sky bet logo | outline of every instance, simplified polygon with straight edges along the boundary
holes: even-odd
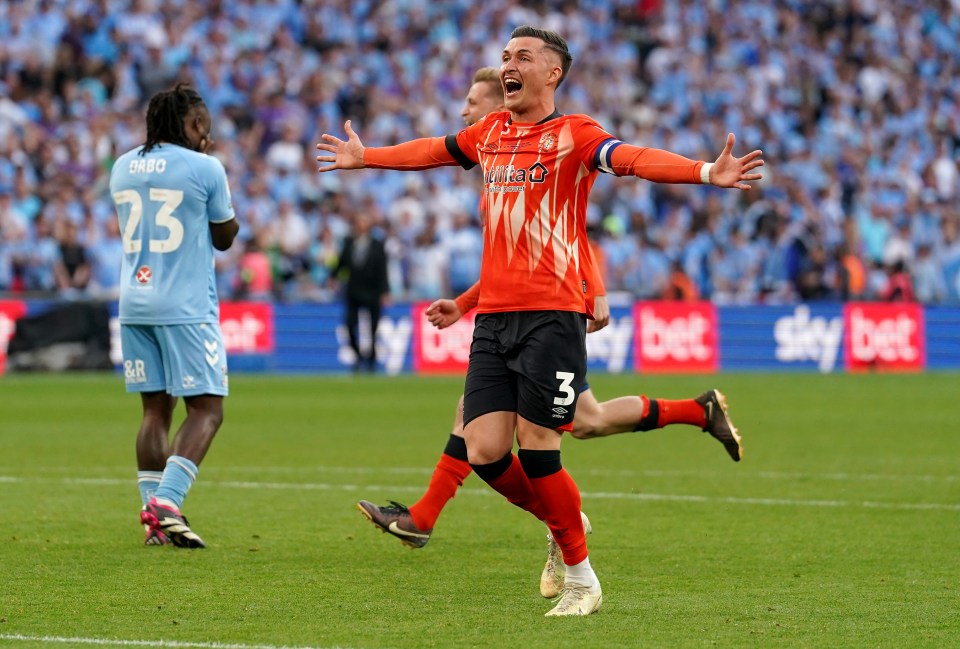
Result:
[[[778,361],[786,363],[799,362],[816,362],[820,373],[830,373],[835,369],[843,335],[843,321],[841,317],[811,316],[810,308],[806,305],[798,305],[791,314],[777,319],[774,324],[773,334],[776,344],[775,357]]]
[[[528,182],[533,183],[543,183],[548,175],[548,171],[544,165],[538,162],[532,165],[528,168],[518,168],[513,165],[497,165],[491,168],[485,175],[484,182],[487,184],[495,183],[499,184]]]

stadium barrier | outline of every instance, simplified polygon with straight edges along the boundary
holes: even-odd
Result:
[[[629,306],[612,307],[610,326],[587,337],[590,371],[661,373],[707,373],[744,370],[829,372],[907,371],[960,368],[960,309],[896,303],[826,303],[773,306],[716,306],[711,303],[639,302]],[[341,303],[288,305],[257,302],[232,302],[221,304],[221,321],[232,372],[333,373],[350,371],[354,360],[344,327]],[[465,371],[473,325],[472,313],[445,331],[434,330],[423,314],[428,303],[391,304],[385,311],[379,325],[377,345],[380,370],[386,373],[451,374]],[[17,319],[38,315],[62,302],[5,300],[0,302],[0,373],[6,360],[6,348],[15,331]],[[116,303],[109,303],[112,362],[120,368],[119,331]]]

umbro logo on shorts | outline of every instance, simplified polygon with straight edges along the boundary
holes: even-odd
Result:
[[[568,410],[562,407],[557,406],[559,407],[554,407],[552,410],[557,416],[561,416],[567,414]]]

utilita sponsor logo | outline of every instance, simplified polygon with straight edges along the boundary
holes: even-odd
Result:
[[[841,317],[831,318],[815,316],[811,317],[809,306],[801,305],[795,309],[793,315],[777,319],[774,325],[774,337],[777,344],[775,355],[776,359],[783,362],[816,362],[821,373],[829,373],[835,369],[843,333],[843,321]]]
[[[922,309],[917,305],[854,304],[847,307],[846,316],[849,332],[849,342],[847,346],[846,355],[849,369],[886,369],[917,370],[922,369],[924,358],[923,324]]]
[[[639,369],[646,371],[715,371],[717,363],[716,346],[716,317],[714,307],[708,303],[642,303],[637,305],[638,339],[639,347],[637,355]]]

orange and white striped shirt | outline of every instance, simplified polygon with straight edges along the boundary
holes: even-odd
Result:
[[[594,296],[601,288],[586,232],[586,210],[589,194],[598,172],[637,176],[661,182],[699,183],[702,163],[669,152],[628,145],[613,137],[588,116],[554,114],[535,124],[514,124],[508,112],[492,113],[456,134],[441,138],[428,138],[390,147],[365,149],[364,164],[369,167],[415,170],[454,164],[469,168],[479,164],[484,172],[484,191],[481,202],[484,241],[478,313],[538,310],[560,310],[591,314]]]

